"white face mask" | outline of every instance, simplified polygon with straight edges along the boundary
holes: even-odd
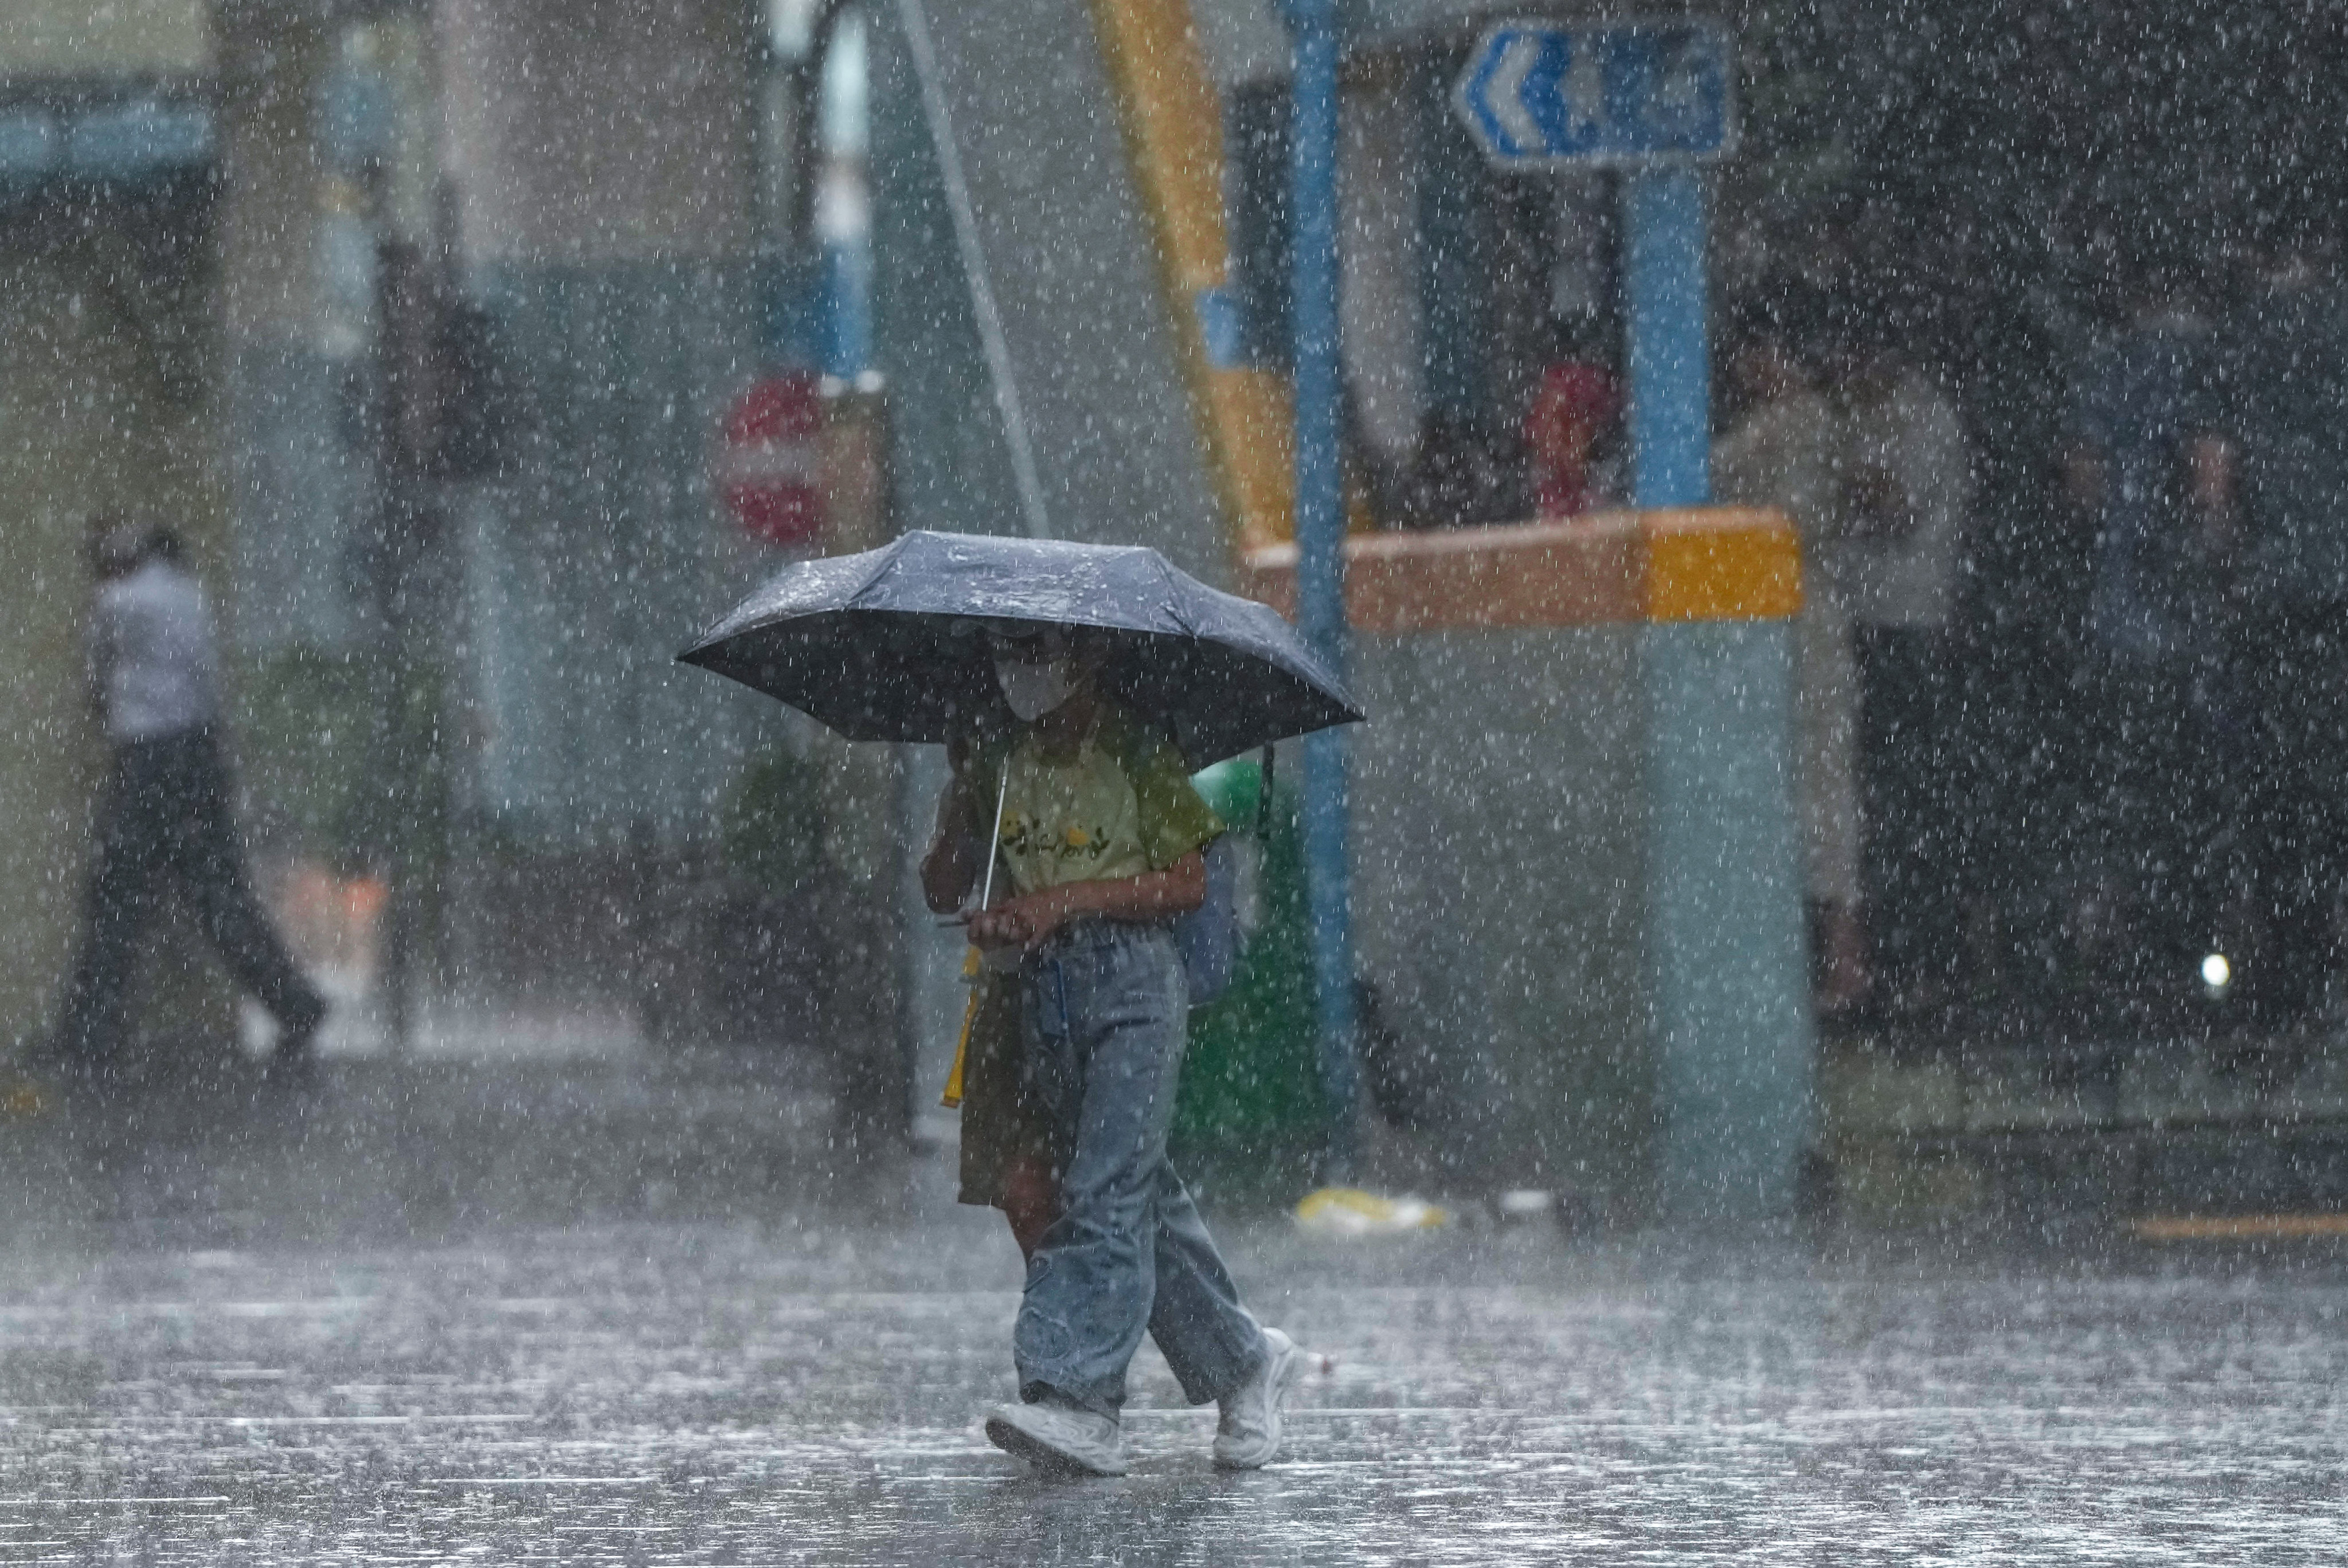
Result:
[[[1065,657],[1037,660],[998,651],[994,658],[998,682],[1010,708],[1021,722],[1030,722],[1057,708],[1074,693],[1077,682],[1074,661]]]

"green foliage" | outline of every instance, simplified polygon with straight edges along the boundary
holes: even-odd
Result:
[[[445,673],[435,666],[399,666],[372,651],[296,649],[271,656],[250,668],[242,682],[243,719],[239,738],[242,772],[265,818],[281,826],[303,850],[349,874],[395,863],[412,868],[432,868],[445,854],[447,833],[447,750],[439,735],[447,686]]]
[[[366,790],[376,725],[371,693],[376,683],[362,656],[302,648],[271,656],[250,670],[242,682],[243,720],[238,739],[242,781],[257,798],[263,817],[289,830],[303,850],[352,871],[363,857],[357,837],[360,796]]]
[[[826,823],[821,778],[816,766],[779,742],[751,755],[728,794],[723,808],[722,830],[727,862],[735,874],[777,894],[789,892],[817,871],[822,861]]]

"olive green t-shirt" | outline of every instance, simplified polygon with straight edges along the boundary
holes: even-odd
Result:
[[[1168,868],[1225,832],[1224,825],[1193,787],[1178,751],[1119,708],[1107,704],[1091,735],[1066,757],[1047,754],[1031,726],[1014,737],[1007,750],[993,748],[953,781],[970,820],[984,823],[994,815],[998,786],[1004,787],[997,844],[1014,890],[1022,896],[1073,882],[1117,880]]]

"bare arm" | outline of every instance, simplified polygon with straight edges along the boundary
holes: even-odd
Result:
[[[975,846],[988,836],[963,806],[961,792],[950,786],[940,799],[936,833],[920,867],[924,899],[932,912],[945,915],[960,907],[976,884],[983,861]]]
[[[1069,920],[1089,917],[1142,922],[1189,913],[1203,904],[1208,887],[1203,853],[1195,850],[1165,869],[1116,880],[1072,883],[1009,900],[973,919],[972,938],[980,947],[1035,946]]]
[[[972,806],[967,774],[976,764],[977,739],[967,733],[954,734],[946,744],[947,755],[953,777],[939,797],[935,834],[920,868],[924,900],[933,913],[947,914],[958,909],[978,883],[991,851],[995,825],[983,821]]]

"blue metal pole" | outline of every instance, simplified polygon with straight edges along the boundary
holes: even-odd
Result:
[[[1631,395],[1629,410],[1636,504],[1643,508],[1698,506],[1709,501],[1709,360],[1706,337],[1705,234],[1702,176],[1693,169],[1674,168],[1629,174],[1623,180]]]
[[[1283,0],[1282,7],[1292,39],[1292,302],[1295,367],[1295,518],[1300,626],[1308,641],[1342,677],[1347,662],[1342,554],[1344,523],[1342,488],[1338,215],[1339,45],[1335,0]],[[1332,729],[1311,736],[1304,743],[1303,842],[1313,946],[1322,1080],[1332,1122],[1323,1180],[1338,1184],[1352,1180],[1358,1092],[1350,919],[1347,764],[1344,733]]]

